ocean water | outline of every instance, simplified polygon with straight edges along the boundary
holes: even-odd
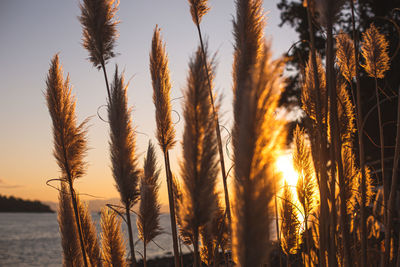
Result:
[[[62,249],[56,213],[0,213],[0,266],[19,266],[23,267],[28,266],[62,266]],[[150,243],[147,248],[147,254],[149,259],[168,255],[172,255],[172,238],[170,234],[170,220],[168,214],[161,214],[160,223],[165,233],[161,234],[155,239],[155,243]],[[143,250],[143,242],[137,241],[135,247],[137,260],[141,259],[141,254]],[[100,215],[93,212],[92,217],[96,224],[97,229],[99,230]],[[123,231],[127,247],[128,241],[127,228],[123,222]],[[134,238],[137,239],[136,223],[133,227],[134,233]],[[188,249],[182,245],[182,252],[188,252]],[[132,223],[136,222],[136,217],[132,214]]]

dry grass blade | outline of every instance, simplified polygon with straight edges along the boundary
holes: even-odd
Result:
[[[160,214],[160,205],[158,199],[159,184],[158,180],[160,171],[157,168],[156,156],[155,152],[154,147],[150,142],[148,146],[147,157],[145,158],[144,169],[144,175],[141,180],[141,184],[140,188],[141,196],[139,211],[137,221],[137,225],[138,229],[139,237],[144,243],[145,246],[154,239],[157,235],[161,234],[161,230],[159,218]]]
[[[61,237],[61,241],[63,252],[63,266],[66,267],[83,266],[81,250],[79,243],[79,239],[77,229],[74,218],[74,214],[71,197],[65,184],[66,183],[61,183],[61,189],[59,192],[58,220]]]
[[[137,159],[135,153],[135,134],[132,128],[132,124],[130,115],[131,111],[128,107],[127,92],[128,85],[125,84],[123,75],[118,75],[118,68],[116,68],[113,82],[111,86],[111,98],[108,104],[108,112],[110,127],[110,147],[113,176],[116,182],[116,186],[120,194],[121,201],[130,208],[135,204],[139,196],[139,193],[137,187],[139,179],[139,171],[137,165]]]
[[[113,0],[83,0],[83,4],[80,4],[81,14],[79,19],[83,27],[83,47],[89,51],[89,60],[92,62],[93,66],[99,69],[110,59],[115,56],[114,49],[115,43],[118,36],[117,28],[116,27],[119,22],[114,16],[118,9],[119,1]]]
[[[336,38],[337,49],[336,56],[340,70],[344,78],[351,84],[352,80],[356,75],[356,68],[355,57],[354,44],[349,35],[341,31]]]
[[[102,259],[103,257],[105,267],[126,267],[125,256],[125,243],[123,239],[123,235],[121,229],[121,220],[118,218],[116,213],[104,208],[101,213],[101,218],[100,225],[102,230],[101,235]]]
[[[389,44],[384,35],[380,33],[373,23],[363,34],[362,50],[362,54],[366,63],[362,65],[370,77],[379,78],[383,78],[386,71],[390,69],[389,62],[389,58],[387,50],[388,50]]]
[[[234,261],[240,266],[258,266],[264,263],[268,250],[270,219],[270,203],[273,197],[276,180],[274,176],[274,170],[277,153],[281,148],[285,136],[284,123],[276,119],[275,114],[280,92],[283,85],[281,75],[284,65],[283,60],[271,61],[270,47],[266,45],[260,61],[250,74],[246,83],[237,88],[236,104],[240,106],[240,112],[235,110],[236,115],[232,135],[233,140],[237,140],[233,143],[234,157],[234,202],[232,211],[232,246]]]
[[[208,0],[188,0],[190,5],[190,10],[192,17],[193,22],[197,25],[198,24],[200,23],[203,16],[208,12],[210,8],[207,5]]]
[[[199,264],[198,253],[199,230],[213,219],[216,206],[213,204],[217,202],[217,195],[215,192],[216,180],[218,176],[219,167],[214,124],[212,117],[212,108],[208,94],[207,74],[204,67],[202,51],[199,48],[189,64],[189,73],[187,81],[188,85],[185,94],[183,113],[185,122],[182,146],[183,154],[183,160],[181,164],[181,175],[183,183],[183,192],[180,210],[180,216],[182,220],[182,228],[186,231],[191,233],[192,239],[195,249],[195,263]],[[209,77],[213,79],[213,72],[214,64],[211,62],[208,69],[210,70]]]
[[[167,55],[165,51],[165,46],[162,41],[160,33],[160,30],[157,26],[154,31],[152,42],[152,47],[150,57],[150,69],[153,86],[153,101],[156,107],[157,138],[160,146],[164,150],[162,151],[171,149],[175,143],[175,131],[172,125],[170,97],[171,86],[169,74],[168,61]]]

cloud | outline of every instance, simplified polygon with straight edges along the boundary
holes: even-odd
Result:
[[[9,189],[24,187],[21,185],[9,184],[7,183],[2,179],[0,179],[0,188]]]

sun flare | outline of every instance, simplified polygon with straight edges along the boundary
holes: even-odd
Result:
[[[282,182],[282,186],[283,186],[283,179],[285,182],[286,181],[289,186],[295,189],[297,182],[299,176],[298,173],[294,170],[292,158],[292,154],[283,154],[277,158],[276,165],[277,168],[279,172],[281,172],[283,178]]]

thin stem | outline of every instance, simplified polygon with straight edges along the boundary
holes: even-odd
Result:
[[[103,72],[105,80],[107,92],[109,100],[110,102],[111,100],[111,95],[108,81],[107,74],[104,61],[103,62],[102,60],[101,65]]]
[[[129,238],[129,242],[131,255],[131,265],[132,267],[136,267],[136,262],[134,246],[133,240],[133,236],[131,224],[130,213],[130,209],[127,203],[126,205],[126,209],[127,225]]]
[[[385,228],[385,251],[389,249],[389,256],[390,254],[390,240],[392,235],[393,221],[393,214],[397,189],[398,177],[399,160],[400,152],[400,96],[398,99],[397,129],[396,140],[396,144],[393,163],[392,180],[391,189],[389,197],[388,205],[387,218],[387,224]],[[393,254],[395,255],[393,261],[395,263],[397,259],[397,265],[400,266],[400,261],[397,254]],[[400,86],[399,91],[400,93]],[[389,244],[389,246],[386,245]]]
[[[174,257],[174,262],[176,267],[180,267],[179,254],[178,248],[177,233],[176,224],[175,205],[173,192],[172,177],[172,173],[170,169],[169,155],[168,150],[164,149],[163,147],[164,159],[166,174],[167,184],[169,203],[170,217],[171,225],[171,229],[173,241]]]
[[[144,239],[143,244],[144,242],[143,258],[144,267],[147,267],[147,261],[146,252],[147,244],[146,246],[146,242]]]
[[[308,28],[310,40],[311,64],[312,62],[314,81],[314,88],[317,92],[316,103],[316,108],[317,130],[318,132],[316,136],[317,142],[317,153],[318,157],[317,164],[317,172],[319,172],[320,178],[319,184],[320,184],[321,213],[321,217],[319,227],[320,236],[319,241],[319,257],[321,266],[326,266],[326,262],[325,253],[328,252],[327,246],[328,242],[329,226],[328,224],[329,210],[327,202],[327,194],[328,190],[327,185],[327,177],[325,151],[327,147],[326,140],[326,135],[322,123],[320,85],[318,74],[318,67],[316,59],[316,54],[315,41],[310,8],[307,6],[307,12]]]
[[[201,49],[202,50],[203,62],[206,73],[208,85],[210,100],[213,112],[213,118],[215,125],[216,132],[217,138],[218,149],[220,158],[221,171],[223,182],[225,201],[226,208],[229,225],[231,225],[231,219],[230,204],[227,183],[226,171],[225,167],[223,151],[221,136],[219,125],[219,121],[217,111],[216,113],[214,102],[211,83],[207,62],[204,45],[201,32],[200,25],[196,9],[196,25],[200,41]]]
[[[366,182],[365,163],[365,159],[363,137],[363,121],[361,99],[360,81],[359,74],[359,59],[358,55],[359,43],[358,36],[356,32],[355,21],[354,9],[354,5],[353,0],[349,0],[351,8],[352,26],[353,35],[354,51],[355,62],[356,78],[356,99],[357,97],[356,111],[357,113],[356,120],[358,131],[359,158],[361,173],[361,203],[360,208],[361,218],[360,222],[361,226],[361,266],[367,266],[367,241],[366,218],[366,213],[365,209],[366,201]]]
[[[81,228],[80,218],[79,214],[78,209],[75,192],[73,188],[73,182],[72,175],[71,173],[69,164],[67,160],[67,152],[65,146],[63,142],[62,147],[65,161],[64,164],[67,176],[72,202],[74,210],[76,224],[80,241],[81,248],[84,265],[86,267],[88,267],[87,259],[86,255],[85,246],[83,238],[82,227]],[[63,136],[62,140],[65,140],[64,136]]]

